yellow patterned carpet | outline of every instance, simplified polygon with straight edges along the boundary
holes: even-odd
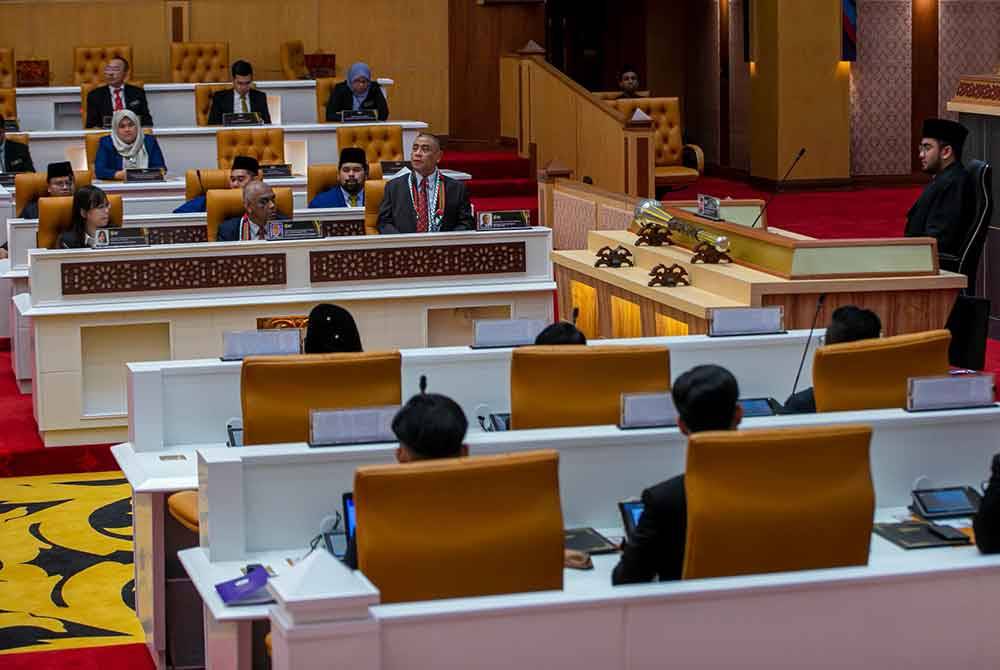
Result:
[[[0,479],[0,654],[7,653],[125,644],[143,641],[142,630],[134,611],[134,589],[131,490],[120,471]]]

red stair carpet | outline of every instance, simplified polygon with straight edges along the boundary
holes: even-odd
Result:
[[[469,173],[472,177],[466,184],[475,211],[529,210],[534,226],[538,224],[537,199],[537,184],[535,176],[531,174],[529,159],[520,158],[514,151],[490,151],[474,152],[445,150],[440,166],[444,168]]]
[[[145,644],[130,644],[99,647],[23,653],[0,654],[0,667],[6,670],[153,670],[155,666]]]

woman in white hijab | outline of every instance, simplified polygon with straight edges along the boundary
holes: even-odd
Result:
[[[101,138],[96,158],[94,171],[97,178],[104,180],[124,180],[126,169],[143,168],[159,168],[166,172],[166,164],[161,150],[155,137],[143,133],[140,120],[136,114],[129,110],[119,110],[114,113],[111,125],[112,131],[110,135]]]

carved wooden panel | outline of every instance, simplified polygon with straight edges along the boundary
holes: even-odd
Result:
[[[378,279],[395,279],[458,275],[521,273],[526,272],[526,250],[524,242],[502,243],[339,250],[333,251],[314,251],[310,253],[310,278],[313,283]]]
[[[197,243],[207,242],[207,226],[203,225],[189,226],[151,227],[146,229],[150,245]]]
[[[363,218],[358,220],[344,221],[321,221],[323,237],[354,236],[366,235]]]

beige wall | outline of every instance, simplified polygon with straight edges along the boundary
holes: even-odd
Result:
[[[438,132],[448,133],[448,0],[367,0],[363,3],[340,0],[245,0],[235,4],[226,0],[190,0],[189,24],[191,41],[229,41],[231,59],[246,58],[254,64],[258,80],[280,78],[279,44],[284,40],[302,39],[308,52],[320,49],[336,53],[340,77],[353,61],[363,59],[372,67],[374,76],[392,77],[397,83],[390,92],[390,108],[393,118],[425,120]],[[106,43],[128,43],[133,46],[134,78],[147,82],[168,81],[170,28],[165,0],[90,0],[82,3],[71,0],[0,0],[0,46],[13,46],[16,58],[48,58],[55,84],[70,83],[73,46]]]

